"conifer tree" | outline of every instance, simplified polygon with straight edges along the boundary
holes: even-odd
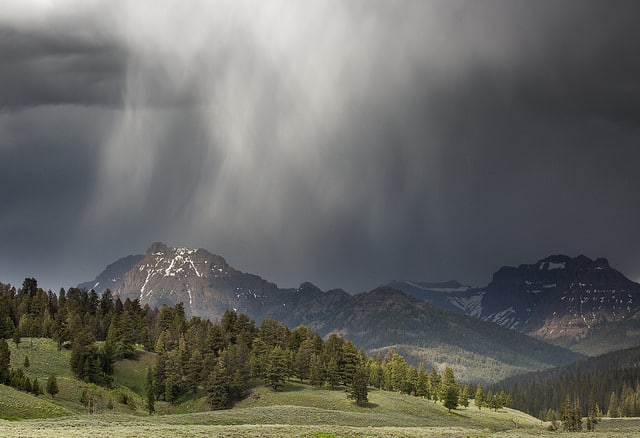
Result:
[[[0,338],[0,384],[8,384],[10,377],[10,352],[9,347],[4,338]]]
[[[16,349],[18,349],[20,342],[21,344],[21,339],[20,332],[18,327],[16,327],[13,334],[13,341],[16,346]]]
[[[476,390],[474,402],[475,406],[477,406],[480,411],[483,405],[484,407],[485,402],[483,388],[481,384],[479,384]]]
[[[600,410],[593,390],[591,390],[590,393],[588,406],[587,419],[587,427],[588,431],[595,431],[595,426],[599,421],[598,417],[599,417]]]
[[[288,376],[288,371],[287,356],[286,352],[282,350],[280,346],[276,345],[272,350],[269,356],[268,363],[266,368],[265,379],[268,385],[276,392],[279,387],[283,387]]]
[[[434,366],[432,367],[428,377],[429,387],[429,391],[431,395],[434,402],[438,401],[440,398],[440,384],[441,378]]]
[[[146,379],[146,408],[150,416],[155,412],[155,400],[153,378],[153,371],[151,365],[148,365]]]
[[[203,358],[200,350],[196,349],[192,353],[186,365],[185,370],[185,383],[188,391],[192,393],[195,400],[195,397],[197,392],[201,374],[203,366]]]
[[[340,383],[340,379],[339,370],[336,359],[332,357],[329,362],[327,366],[326,374],[327,380],[330,385],[332,389],[337,387]]]
[[[358,365],[356,368],[352,377],[352,381],[350,386],[349,397],[355,400],[357,406],[365,407],[368,403],[368,376],[365,367],[362,365]]]
[[[610,418],[614,418],[618,417],[619,408],[618,407],[618,398],[615,391],[613,392],[612,392],[609,399],[608,410],[607,414]]]
[[[415,395],[419,397],[427,397],[429,393],[428,388],[428,377],[426,371],[425,366],[422,361],[419,365],[417,376],[416,385]]]
[[[458,404],[466,408],[469,406],[469,397],[470,399],[469,387],[465,384],[460,392]]]
[[[30,363],[28,355],[25,355],[25,358],[23,363],[23,367],[26,369],[28,369],[30,367]]]
[[[206,389],[208,394],[207,399],[213,410],[214,409],[223,409],[228,407],[229,403],[229,388],[230,380],[228,377],[228,373],[222,362],[219,362],[210,373]]]
[[[453,371],[451,367],[447,366],[444,371],[442,377],[441,388],[440,392],[443,403],[445,408],[449,410],[457,408],[458,404],[458,388]]]
[[[52,398],[55,398],[55,396],[59,391],[59,390],[56,377],[53,374],[48,377],[46,385],[46,392],[51,395]]]
[[[31,393],[36,396],[41,395],[43,392],[38,380],[37,377],[33,380],[31,387]]]
[[[164,399],[173,404],[181,394],[181,364],[178,352],[177,350],[172,350],[166,353],[165,372],[165,381],[164,379],[165,388]]]
[[[324,365],[321,357],[319,354],[313,353],[311,358],[310,365],[310,384],[315,387],[320,387],[323,385],[325,378],[325,374]]]

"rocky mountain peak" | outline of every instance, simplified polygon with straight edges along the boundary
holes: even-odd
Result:
[[[167,248],[166,244],[165,244],[161,242],[155,242],[151,244],[146,253],[149,254],[159,253],[164,252]]]

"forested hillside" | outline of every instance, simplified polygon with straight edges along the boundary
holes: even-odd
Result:
[[[577,402],[582,413],[586,415],[590,400],[595,401],[602,412],[611,416],[640,416],[640,346],[610,353],[562,367],[513,377],[501,382],[495,386],[512,394],[516,408],[544,419],[550,416],[549,410],[555,411],[558,415],[567,397]]]
[[[258,327],[247,315],[228,310],[217,323],[197,317],[187,319],[182,304],[152,309],[147,305],[141,307],[137,299],[121,301],[107,290],[99,296],[94,292],[73,288],[56,294],[39,289],[34,279],[27,279],[19,290],[6,285],[0,285],[0,382],[37,395],[44,393],[44,387],[28,378],[21,367],[9,367],[9,352],[5,338],[10,338],[17,348],[23,336],[50,338],[56,341],[58,349],[70,349],[70,367],[75,376],[84,381],[107,387],[112,385],[115,361],[121,359],[135,359],[140,348],[156,353],[146,372],[146,402],[148,411],[153,413],[156,400],[174,404],[185,398],[206,396],[209,404],[213,409],[227,408],[250,394],[251,379],[259,379],[276,391],[291,377],[318,387],[344,387],[357,405],[367,405],[368,387],[385,389],[441,401],[450,409],[466,405],[476,389],[459,385],[451,367],[445,367],[440,374],[435,368],[413,367],[395,350],[371,359],[351,342],[333,334],[324,339],[304,325],[292,330],[274,319],[264,318]],[[492,399],[496,408],[510,403],[506,393]],[[95,403],[91,391],[82,394],[83,402],[90,406]]]

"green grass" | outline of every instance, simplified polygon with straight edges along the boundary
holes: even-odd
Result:
[[[40,338],[23,338],[17,349],[11,340],[7,340],[10,348],[11,358],[11,366],[19,368],[23,366],[25,355],[29,357],[30,367],[26,370],[27,374],[30,378],[37,377],[40,382],[51,374],[61,377],[74,378],[69,365],[71,354],[70,350],[63,349],[58,351],[56,342],[50,339]]]
[[[137,356],[136,359],[125,359],[116,362],[114,368],[114,384],[124,386],[129,388],[138,395],[142,397],[146,396],[146,384],[147,370],[149,365],[153,366],[155,359],[155,354],[143,351],[136,351]]]
[[[117,361],[114,379],[116,387],[110,390],[76,380],[69,370],[69,351],[58,351],[53,341],[44,339],[25,339],[18,350],[12,347],[12,365],[22,367],[25,353],[29,355],[31,365],[27,371],[30,378],[37,377],[43,383],[51,372],[57,376],[60,392],[53,400],[48,394],[37,397],[0,385],[0,436],[66,437],[111,436],[146,437],[151,436],[211,436],[240,437],[249,436],[282,437],[296,436],[313,438],[348,437],[498,436],[555,436],[545,430],[542,422],[521,412],[507,409],[496,412],[472,407],[449,412],[440,404],[414,397],[380,390],[370,391],[368,407],[359,407],[346,397],[344,390],[317,389],[291,381],[280,391],[276,392],[257,384],[252,390],[252,395],[230,410],[210,411],[202,393],[195,399],[185,395],[176,406],[158,401],[155,409],[163,415],[144,416],[144,399],[147,365],[153,361],[154,354],[140,352],[138,360]],[[598,425],[596,436],[630,436],[640,431],[640,419],[607,419]],[[98,414],[89,414],[80,403],[80,394],[85,387],[98,393]],[[123,405],[117,401],[121,393],[126,393],[133,404]],[[110,400],[114,410],[107,408]]]
[[[49,397],[42,396],[36,397],[30,394],[25,393],[4,385],[0,385],[0,418],[11,420],[19,420],[27,418],[49,418],[72,415],[73,412],[57,403]]]
[[[108,389],[85,383],[77,379],[70,370],[71,351],[64,349],[58,351],[56,342],[50,339],[38,338],[23,338],[17,349],[12,341],[8,341],[10,347],[12,367],[22,368],[30,379],[37,378],[42,388],[46,389],[46,379],[52,374],[56,376],[59,392],[53,399],[46,393],[38,397],[16,391],[28,398],[11,399],[18,407],[10,409],[0,409],[0,418],[6,419],[19,418],[46,418],[54,416],[80,414],[88,411],[80,402],[82,391],[88,387],[97,394],[97,410],[102,411],[112,411],[108,406],[113,405],[113,411],[119,413],[143,413],[144,402],[142,397],[138,394],[140,375],[142,375],[142,387],[146,376],[146,365],[151,359],[145,354],[141,355],[142,359],[139,363],[140,369],[136,371],[137,367],[129,363],[135,361],[120,361],[116,363],[116,371],[114,389]],[[130,401],[126,406],[119,402],[123,393],[127,395]],[[26,370],[23,366],[24,359],[28,354],[30,365]],[[47,401],[61,409],[52,411],[49,405],[40,401]],[[131,376],[125,376],[129,371]]]

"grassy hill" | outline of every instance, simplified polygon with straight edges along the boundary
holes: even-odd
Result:
[[[347,398],[343,390],[315,389],[307,385],[290,382],[280,391],[274,392],[261,385],[253,386],[251,395],[230,410],[209,411],[204,398],[183,398],[175,407],[161,402],[157,404],[159,415],[147,416],[143,410],[144,383],[147,366],[155,359],[153,354],[140,351],[138,360],[117,361],[113,389],[99,388],[77,380],[69,371],[69,350],[58,351],[54,342],[47,339],[25,339],[17,350],[11,342],[12,366],[22,366],[26,354],[31,364],[26,373],[43,381],[52,373],[57,376],[61,390],[54,400],[48,394],[37,397],[0,385],[0,436],[65,437],[108,436],[217,436],[233,437],[256,436],[274,437],[295,436],[320,438],[345,437],[501,436],[532,436],[545,435],[543,422],[519,411],[506,409],[495,412],[474,407],[448,412],[441,404],[398,393],[377,390],[369,392],[369,406],[360,408]],[[599,427],[601,436],[623,436],[640,429],[640,420],[604,420]],[[89,414],[79,400],[82,389],[94,390],[100,400],[96,414]],[[119,402],[121,394],[127,394],[129,402],[125,405]]]
[[[140,436],[147,434],[154,436],[305,436],[314,437],[347,436],[463,436],[476,435],[511,429],[517,424],[534,432],[540,429],[541,422],[523,413],[508,409],[497,412],[473,408],[463,409],[450,413],[440,404],[414,397],[385,391],[375,391],[370,394],[370,406],[363,408],[346,399],[343,390],[313,389],[306,385],[290,383],[283,391],[275,392],[263,387],[254,388],[254,394],[231,410],[152,416],[106,413],[94,415],[78,415],[57,419],[38,419],[15,422],[0,421],[0,435],[31,436],[81,436],[85,435]]]
[[[0,385],[0,436],[56,436],[111,435],[138,436],[150,434],[154,436],[183,436],[206,435],[245,436],[250,435],[273,436],[383,436],[472,435],[482,432],[507,430],[516,426],[539,429],[540,421],[520,412],[507,409],[497,412],[472,408],[458,410],[450,413],[440,404],[414,397],[380,390],[370,392],[368,407],[358,407],[346,397],[344,390],[314,389],[307,385],[290,382],[281,391],[275,392],[261,385],[253,387],[251,396],[237,404],[233,410],[209,411],[204,396],[194,399],[186,397],[174,406],[158,402],[157,411],[165,415],[147,416],[143,409],[144,384],[147,367],[154,360],[154,353],[139,352],[137,360],[124,360],[116,362],[113,389],[106,389],[77,380],[69,370],[70,351],[58,350],[54,341],[47,339],[24,339],[18,349],[10,342],[12,367],[22,367],[26,355],[31,363],[25,373],[43,383],[50,374],[56,375],[61,391],[54,399],[48,395],[34,396]],[[80,394],[85,388],[95,392],[98,402],[95,414],[88,414],[86,409],[80,402]],[[122,394],[127,394],[127,405],[120,402]]]

